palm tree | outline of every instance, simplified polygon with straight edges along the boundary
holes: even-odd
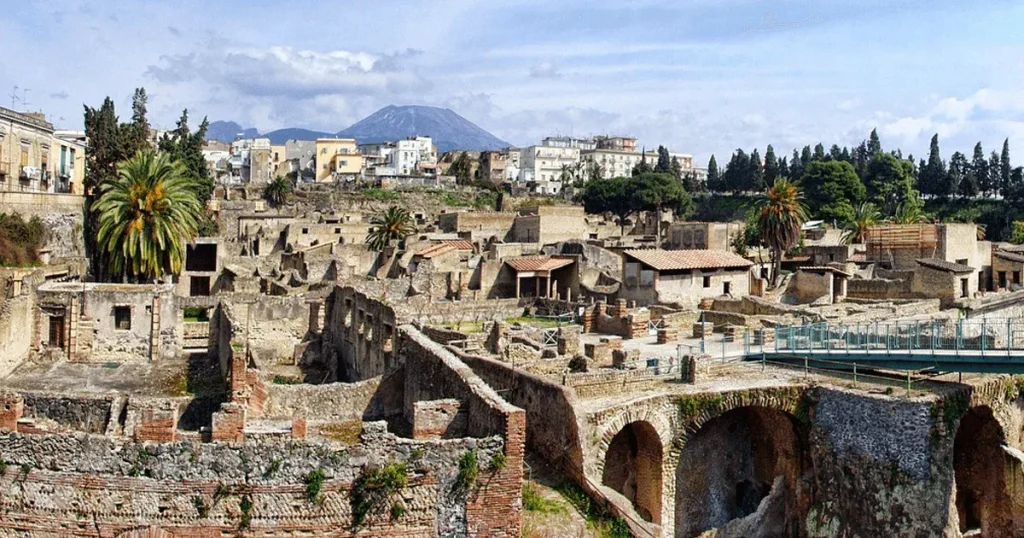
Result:
[[[924,222],[928,219],[923,213],[919,205],[903,202],[897,206],[894,213],[890,219],[893,224],[915,224]]]
[[[168,154],[143,151],[119,164],[117,178],[100,186],[100,195],[93,207],[98,216],[97,245],[108,254],[113,275],[125,274],[135,280],[152,281],[168,273],[179,274],[185,257],[185,246],[198,234],[198,225],[203,216],[204,209],[195,196],[193,183],[180,163],[172,162]]]
[[[285,176],[277,176],[275,179],[268,183],[264,189],[263,198],[273,207],[278,207],[284,203],[292,190],[291,182]]]
[[[766,197],[762,202],[758,219],[758,229],[763,243],[770,248],[773,265],[772,285],[777,287],[781,274],[781,265],[783,253],[799,244],[802,226],[807,219],[807,212],[802,200],[802,195],[794,184],[783,178],[778,178],[767,191]]]
[[[381,215],[375,216],[371,221],[371,228],[366,238],[365,242],[372,251],[382,251],[392,240],[401,240],[415,232],[412,218],[407,210],[392,205]]]
[[[846,223],[846,243],[861,243],[864,241],[866,232],[868,228],[877,224],[881,219],[881,215],[876,205],[869,202],[864,202],[854,209],[852,219]]]

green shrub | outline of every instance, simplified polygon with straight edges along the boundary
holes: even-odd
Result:
[[[297,379],[285,376],[275,375],[272,380],[273,384],[284,385],[296,385],[303,384],[302,380]]]
[[[350,498],[351,498],[353,518],[353,526],[360,526],[375,508],[405,487],[408,483],[407,468],[406,463],[391,462],[379,467],[365,467],[353,486]],[[394,515],[394,506],[392,506],[392,515]]]
[[[400,194],[394,191],[378,188],[370,188],[362,191],[363,195],[367,198],[378,201],[394,201],[400,199]]]
[[[197,495],[193,497],[193,503],[199,518],[205,518],[208,516],[210,508],[207,504],[205,500],[202,496]]]
[[[496,472],[502,470],[506,466],[507,462],[506,456],[503,451],[499,451],[494,454],[491,459],[489,467],[491,471]]]
[[[400,502],[396,502],[392,504],[390,514],[392,521],[397,520],[404,516],[406,511],[404,506]]]
[[[270,462],[267,469],[264,473],[264,477],[269,478],[273,476],[280,469],[281,465],[281,459],[277,458],[273,458]]]
[[[0,266],[11,267],[17,267],[34,266],[39,264],[38,250],[42,248],[46,233],[46,229],[39,217],[33,217],[26,222],[17,212],[9,215],[0,213]]]
[[[306,486],[305,491],[306,499],[310,502],[316,502],[319,498],[320,493],[325,479],[325,475],[322,469],[319,468],[312,471],[306,475],[304,480]]]
[[[479,474],[479,467],[475,451],[470,450],[463,454],[459,462],[459,471],[456,479],[456,483],[459,488],[463,490],[467,490],[475,484]]]

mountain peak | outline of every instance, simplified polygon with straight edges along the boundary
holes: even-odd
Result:
[[[502,149],[510,144],[498,138],[449,109],[422,105],[388,105],[337,134],[341,137],[354,138],[361,144],[398,140],[413,136],[430,136],[441,153],[458,149],[478,151]]]

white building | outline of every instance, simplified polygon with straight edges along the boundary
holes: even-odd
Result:
[[[627,177],[631,175],[633,169],[641,160],[641,153],[608,149],[597,149],[583,152],[581,157],[588,166],[585,177],[589,178],[589,167],[596,164],[599,168],[603,179],[608,179],[616,177]],[[650,157],[647,162],[650,163]]]
[[[430,137],[417,136],[398,141],[394,145],[387,162],[388,167],[393,168],[403,175],[410,175],[420,173],[432,175],[436,171],[437,161],[437,153]]]
[[[515,181],[519,178],[521,166],[521,150],[518,148],[511,147],[505,149],[506,159],[505,177],[506,181]]]
[[[543,139],[541,145],[549,147],[570,148],[576,148],[582,151],[596,149],[597,143],[594,138],[577,138],[569,136],[550,136]]]
[[[547,146],[531,146],[522,149],[520,158],[521,162],[519,180],[523,182],[539,182],[558,181],[562,178],[563,167],[568,167],[575,171],[576,165],[580,160],[580,148],[567,148]]]

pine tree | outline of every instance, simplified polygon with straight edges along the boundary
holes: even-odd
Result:
[[[712,153],[707,166],[707,177],[706,181],[708,190],[712,192],[724,192],[725,190],[715,156]]]
[[[824,147],[820,142],[815,145],[812,156],[812,161],[824,160],[826,157]]]
[[[750,156],[749,169],[749,176],[746,178],[748,191],[761,191],[765,187],[764,180],[764,172],[760,156],[758,151],[755,147]]]
[[[948,197],[953,191],[948,182],[948,176],[943,162],[941,156],[938,139],[938,135],[934,134],[931,140],[928,160],[926,163],[922,160],[919,172],[919,183],[918,187],[921,193],[925,194],[934,195],[943,198]]]
[[[793,151],[792,158],[789,162],[789,173],[788,177],[794,182],[798,180],[802,175],[804,168],[800,153],[795,148]]]
[[[790,178],[790,170],[787,161],[787,157],[782,157],[778,162],[778,178]]]
[[[671,161],[668,150],[663,146],[659,145],[657,151],[658,159],[657,157],[657,162],[654,168],[654,172],[659,173],[671,173]]]
[[[678,180],[683,180],[683,172],[681,164],[677,157],[672,157],[670,164],[670,169],[669,173]]]
[[[983,149],[982,145],[979,141],[974,148],[971,166],[971,172],[973,175],[973,181],[982,195],[987,196],[991,194],[992,187],[989,178],[988,166]]]
[[[768,185],[774,184],[775,179],[780,176],[779,169],[779,164],[773,148],[771,144],[769,144],[766,149],[766,153],[764,159],[764,182]]]
[[[840,156],[840,160],[853,164],[853,160],[850,151],[848,147],[844,146],[842,149]]]
[[[148,98],[144,88],[137,88],[133,96],[132,109],[133,111],[131,125],[125,130],[126,142],[126,151],[133,155],[137,152],[147,149],[151,149],[149,141],[150,127],[147,117],[147,104]]]
[[[869,161],[877,154],[882,152],[882,148],[880,142],[877,132],[877,129],[872,129],[872,130],[869,136],[869,140],[866,147],[867,153],[867,158]]]
[[[867,168],[871,157],[869,156],[866,142],[862,141],[860,145],[853,151],[853,165],[859,177],[863,180],[865,180],[867,173]]]
[[[1000,157],[1000,186],[1001,192],[1005,197],[1010,190],[1011,174],[1011,168],[1008,138],[1006,138],[1002,147],[1002,151]]]
[[[831,160],[842,161],[842,151],[837,144],[833,144],[830,148],[828,156]]]
[[[995,151],[991,151],[988,163],[988,178],[990,189],[995,193],[1002,193],[1001,178],[1001,168],[1000,155]]]
[[[185,176],[193,183],[198,201],[203,205],[209,200],[214,187],[202,150],[209,123],[205,117],[197,130],[194,134],[188,125],[188,112],[185,108],[174,130],[165,134],[158,144],[160,151],[169,153],[174,161],[181,163],[185,170]]]
[[[812,155],[811,151],[810,146],[804,146],[804,147],[800,154],[801,170],[806,170],[812,160]]]
[[[723,190],[730,191],[736,196],[745,190],[751,182],[748,178],[750,175],[750,157],[741,149],[737,149],[731,158],[722,176]]]
[[[947,172],[947,178],[945,182],[948,185],[950,194],[961,196],[965,196],[964,189],[969,193],[972,187],[967,184],[967,173],[969,166],[966,157],[962,153],[958,151],[951,156]],[[967,196],[974,196],[969,194]]]

